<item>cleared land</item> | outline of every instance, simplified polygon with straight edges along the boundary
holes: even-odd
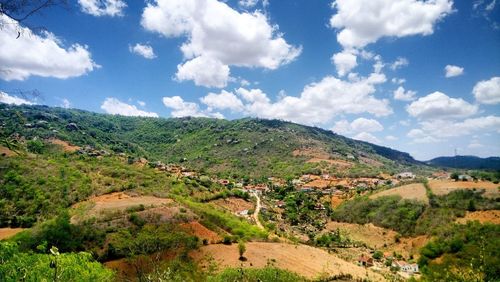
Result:
[[[191,234],[201,239],[202,240],[206,239],[208,243],[217,243],[221,241],[222,239],[217,233],[207,228],[198,222],[196,221],[192,221],[194,222],[185,223],[180,225],[181,227]]]
[[[308,278],[317,278],[323,276],[337,275],[343,273],[352,275],[354,279],[362,279],[366,278],[372,281],[386,281],[381,275],[352,263],[343,260],[321,249],[303,245],[296,245],[281,243],[250,242],[246,244],[247,250],[244,255],[248,260],[243,262],[238,259],[239,257],[237,244],[229,245],[220,244],[204,246],[190,254],[194,259],[206,267],[207,259],[211,257],[219,266],[219,270],[230,267],[262,268],[270,263],[279,268],[295,272]]]
[[[64,151],[69,152],[73,152],[77,151],[81,149],[82,148],[78,146],[74,146],[65,141],[58,139],[50,139],[49,142],[53,144],[61,146]]]
[[[485,189],[484,197],[495,198],[500,197],[500,184],[494,184],[493,182],[485,181],[480,181],[476,182],[470,181],[462,181],[440,180],[430,180],[429,185],[433,193],[437,195],[445,195],[455,190],[466,189],[478,189],[476,190]]]
[[[326,225],[325,232],[335,231],[338,229],[342,232],[346,232],[348,235],[348,237],[355,241],[364,242],[368,247],[376,249],[381,248],[385,245],[389,245],[395,242],[395,237],[398,233],[392,230],[376,226],[370,223],[370,224],[361,225],[359,224],[330,221]]]
[[[478,221],[482,223],[486,223],[499,224],[500,226],[500,210],[490,210],[488,211],[483,211],[467,212],[465,217],[457,219],[457,223],[461,223],[464,224],[468,221]]]
[[[23,228],[0,228],[0,240],[7,239],[11,237],[24,230]]]
[[[240,212],[244,210],[249,210],[254,208],[254,204],[253,203],[240,198],[230,197],[225,199],[218,199],[211,202],[215,204],[234,213],[236,213]]]
[[[429,200],[426,194],[426,190],[423,184],[419,183],[413,183],[415,184],[410,184],[390,189],[379,192],[370,196],[371,199],[373,199],[384,196],[392,196],[397,195],[404,199],[417,200],[428,204]]]
[[[128,208],[137,206],[142,205],[146,207],[157,206],[173,203],[173,200],[164,198],[160,198],[151,196],[132,196],[122,192],[114,192],[116,193],[107,194],[95,197],[83,202],[79,203],[74,206],[77,210],[82,207],[86,210],[83,216],[86,217],[98,216],[99,215],[109,211],[123,211]],[[72,219],[73,221],[78,219]]]

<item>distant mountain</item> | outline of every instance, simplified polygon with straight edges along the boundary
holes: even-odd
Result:
[[[146,158],[150,161],[157,161],[179,163],[194,169],[227,177],[292,177],[305,173],[327,172],[336,174],[358,176],[377,175],[381,172],[395,173],[411,168],[415,171],[424,167],[422,163],[415,160],[407,153],[337,135],[331,131],[278,120],[270,120],[247,118],[232,121],[207,118],[153,118],[116,116],[71,109],[53,108],[45,106],[16,106],[0,104],[0,138],[12,138],[20,134],[26,141],[36,137],[44,139],[55,138],[64,140],[79,146],[87,145],[100,149]]]
[[[494,157],[482,158],[474,156],[457,156],[453,157],[438,157],[426,162],[427,164],[437,166],[447,167],[451,168],[468,169],[481,169],[500,170],[500,157]]]

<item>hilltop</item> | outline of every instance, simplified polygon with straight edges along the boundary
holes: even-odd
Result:
[[[496,170],[500,170],[500,157],[494,157],[482,158],[475,156],[455,156],[451,157],[438,157],[428,161],[426,163],[430,165],[445,167],[461,169],[481,169]]]
[[[45,106],[15,106],[0,104],[1,139],[7,143],[20,136],[28,140],[35,138],[49,139],[53,138],[67,141],[76,146],[87,146],[144,158],[151,162],[182,163],[186,166],[200,171],[227,177],[244,177],[259,178],[272,176],[290,178],[306,173],[317,173],[326,172],[334,174],[357,176],[374,176],[383,172],[396,173],[402,170],[417,170],[426,169],[423,164],[415,160],[408,154],[385,147],[351,139],[323,129],[277,120],[268,120],[248,118],[231,121],[207,118],[153,118],[116,116],[71,109],[53,108]]]

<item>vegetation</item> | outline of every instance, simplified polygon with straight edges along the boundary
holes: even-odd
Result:
[[[259,281],[274,282],[292,282],[307,281],[305,278],[291,272],[272,267],[267,267],[262,269],[245,269],[241,268],[233,269],[226,269],[219,274],[214,276],[208,277],[207,281],[212,282],[234,281],[247,282]]]
[[[500,278],[500,251],[498,247],[500,243],[500,226],[488,224],[483,225],[476,222],[470,222],[466,225],[454,225],[443,231],[436,238],[421,249],[421,256],[419,262],[422,272],[424,281],[498,281]]]
[[[322,129],[274,120],[244,119],[233,121],[203,118],[192,118],[170,119],[114,116],[98,114],[72,109],[51,108],[43,106],[16,106],[0,104],[0,119],[4,124],[0,134],[0,139],[7,140],[18,135],[23,136],[26,140],[56,138],[81,146],[89,146],[117,153],[125,153],[135,157],[145,157],[151,161],[182,163],[197,170],[227,178],[239,178],[248,177],[257,179],[272,176],[287,178],[310,172],[320,172],[321,164],[307,163],[308,157],[294,157],[292,152],[297,149],[313,145],[329,154],[345,159],[352,156],[356,164],[349,173],[357,175],[371,175],[386,171],[396,171],[411,166],[420,166],[408,154],[371,144],[346,138]],[[384,164],[382,168],[375,168],[358,162],[360,157],[368,157]]]
[[[0,281],[98,281],[111,281],[114,275],[113,272],[105,268],[99,263],[93,260],[91,255],[85,252],[77,253],[59,253],[56,248],[52,248],[51,254],[43,253],[43,254],[27,252],[21,252],[15,243],[9,242],[0,242]]]

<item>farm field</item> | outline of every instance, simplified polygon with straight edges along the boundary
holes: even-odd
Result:
[[[397,195],[404,199],[417,200],[428,204],[429,200],[426,194],[426,190],[423,184],[419,183],[414,183],[382,191],[374,194],[369,197],[373,199],[384,196],[390,196]]]
[[[204,246],[198,250],[192,251],[190,255],[194,260],[202,263],[209,257],[213,258],[220,268],[233,267],[258,268],[262,268],[269,264],[294,272],[311,279],[321,277],[321,275],[326,275],[351,274],[354,279],[362,279],[367,278],[371,281],[385,281],[381,275],[354,264],[345,261],[323,250],[304,245],[297,245],[282,243],[246,242],[246,251],[244,255],[247,259],[246,261],[240,261],[236,244],[230,245],[219,244]]]
[[[368,246],[375,249],[383,247],[385,243],[388,245],[394,243],[394,239],[397,234],[395,231],[376,226],[372,224],[366,224],[362,225],[353,223],[348,223],[331,221],[326,224],[324,232],[328,232],[335,231],[338,229],[342,231],[347,232],[349,237],[354,240],[365,243]]]
[[[476,182],[468,181],[461,181],[439,180],[430,180],[429,185],[433,193],[437,195],[445,195],[455,190],[464,189],[485,189],[484,197],[495,198],[500,197],[500,184],[496,184],[492,182],[486,181],[480,181]]]
[[[11,237],[24,230],[24,228],[0,228],[0,240],[7,239]]]
[[[457,223],[465,224],[468,221],[478,221],[482,223],[485,223],[500,224],[500,210],[491,210],[487,211],[483,211],[467,212],[465,216],[465,217],[457,219]]]
[[[249,210],[254,208],[254,204],[251,202],[243,199],[232,197],[228,197],[230,198],[222,199],[218,199],[211,202],[221,207],[234,213],[236,213],[240,212],[244,210]]]

